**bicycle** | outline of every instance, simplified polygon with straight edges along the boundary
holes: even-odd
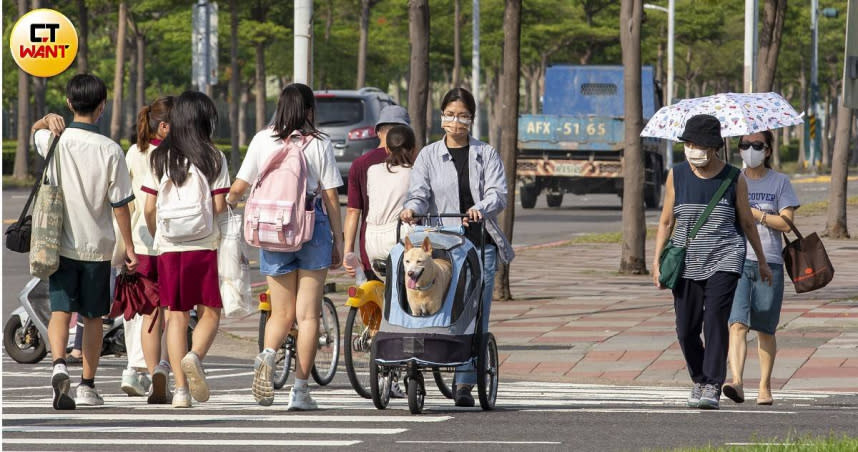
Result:
[[[370,361],[373,338],[378,331],[381,324],[384,300],[385,286],[382,281],[374,280],[369,280],[358,286],[351,286],[348,290],[348,298],[345,305],[350,307],[344,332],[344,340],[345,344],[344,353],[345,366],[348,378],[354,390],[363,398],[371,399]],[[449,399],[453,399],[453,385],[444,380],[441,368],[433,368],[433,374],[436,384],[443,395]],[[392,378],[389,374],[384,376],[379,376],[380,386],[386,388],[385,393],[389,399]],[[373,264],[380,274],[385,274],[385,264],[381,261],[375,261]]]
[[[318,345],[311,374],[316,383],[322,386],[328,385],[334,378],[339,360],[340,342],[340,331],[338,318],[335,306],[331,300],[326,296],[322,299],[319,326]],[[294,367],[294,363],[297,351],[296,347],[298,330],[294,324],[283,343],[277,350],[275,357],[275,367],[272,378],[273,389],[282,389]],[[269,299],[270,295],[268,290],[260,294],[258,308],[260,312],[260,318],[258,332],[258,345],[260,353],[264,348],[264,341],[265,327],[270,316],[271,307]]]

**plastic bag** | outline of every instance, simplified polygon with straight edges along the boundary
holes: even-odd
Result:
[[[249,264],[247,259],[243,252],[242,218],[241,214],[235,214],[229,206],[227,212],[218,219],[221,235],[218,251],[218,263],[219,285],[223,306],[223,313],[229,317],[245,315],[253,311]]]

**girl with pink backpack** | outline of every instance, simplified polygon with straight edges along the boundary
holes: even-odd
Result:
[[[148,229],[154,238],[154,246],[158,253],[157,263],[160,305],[166,308],[166,328],[168,355],[175,379],[175,390],[172,397],[172,406],[178,408],[191,408],[191,397],[199,402],[208,401],[210,393],[201,362],[211,347],[219,324],[222,302],[219,287],[217,256],[220,234],[215,216],[225,210],[225,194],[229,191],[230,183],[226,157],[215,146],[211,139],[217,119],[217,110],[211,99],[203,93],[187,91],[176,99],[170,114],[170,130],[166,137],[151,153],[150,160],[152,171],[141,189],[147,194],[144,212]],[[187,332],[191,309],[196,308],[198,320],[192,338],[193,348],[188,350]]]
[[[309,394],[307,381],[314,362],[318,336],[320,304],[328,268],[337,268],[342,260],[343,236],[337,189],[343,184],[335,162],[332,144],[314,125],[315,97],[310,87],[296,83],[285,87],[280,96],[273,124],[257,133],[250,143],[245,158],[227,197],[227,202],[233,205],[252,187],[245,209],[245,238],[251,245],[260,247],[260,272],[266,276],[271,296],[271,313],[265,329],[264,350],[255,358],[252,391],[259,405],[268,406],[275,400],[272,379],[276,349],[280,347],[296,320],[298,324],[297,359],[294,385],[290,392],[288,410],[312,410],[318,407]]]

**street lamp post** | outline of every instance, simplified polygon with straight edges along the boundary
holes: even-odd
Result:
[[[756,76],[755,66],[757,45],[757,31],[758,15],[757,0],[745,0],[745,29],[744,52],[743,88],[746,93],[754,92]]]
[[[808,164],[815,173],[816,165],[817,155],[821,150],[821,137],[823,128],[821,124],[817,124],[820,111],[819,100],[818,71],[818,26],[820,12],[818,0],[811,0],[811,36],[812,40],[811,44],[812,48],[810,90],[810,100],[807,113],[808,120],[805,129],[805,139],[808,145],[809,153]],[[823,16],[831,18],[837,17],[838,11],[833,8],[826,8],[821,11]]]
[[[668,56],[667,67],[667,77],[666,86],[665,105],[671,105],[673,98],[674,74],[674,49],[675,33],[674,29],[675,17],[675,0],[669,0],[667,9],[661,6],[650,4],[643,4],[644,8],[661,11],[667,13],[668,17],[668,33],[667,52]],[[666,159],[666,168],[672,168],[673,164],[673,155],[671,142],[667,142]]]

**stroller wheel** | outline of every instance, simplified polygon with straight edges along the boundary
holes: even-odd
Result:
[[[411,414],[421,414],[424,406],[425,394],[424,380],[422,374],[418,371],[414,377],[408,378],[407,383],[408,403]]]
[[[478,356],[477,369],[478,391],[479,395],[480,405],[483,410],[490,410],[494,409],[497,395],[499,376],[499,368],[496,341],[492,333],[488,333],[483,336],[482,345]]]
[[[385,409],[389,404],[391,389],[391,377],[389,369],[384,368],[375,362],[376,348],[373,344],[371,352],[369,370],[370,377],[369,378],[371,396],[373,403],[377,409]]]

